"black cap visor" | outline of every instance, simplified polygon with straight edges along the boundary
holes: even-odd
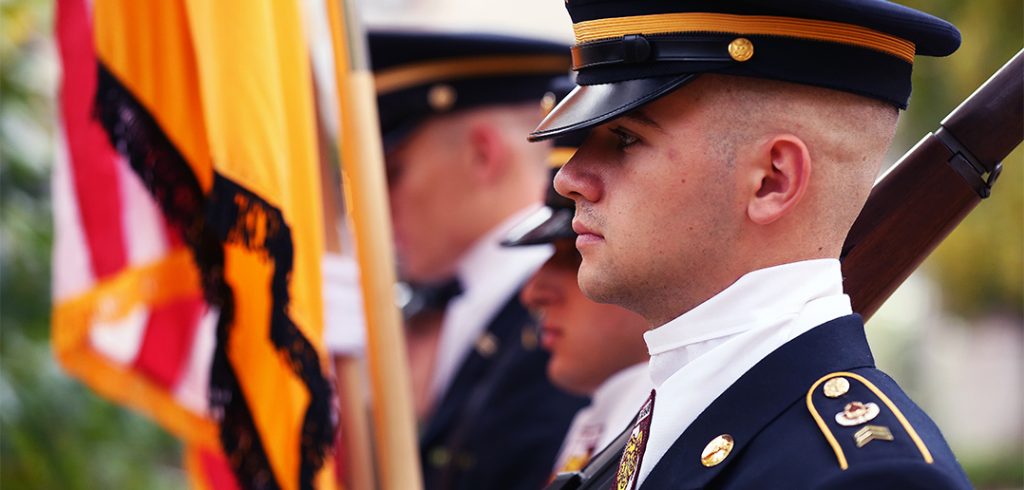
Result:
[[[572,221],[574,214],[574,210],[565,208],[553,209],[545,206],[529,216],[510,231],[501,245],[507,247],[546,244],[552,243],[561,239],[575,239],[577,235],[572,229]]]
[[[529,141],[539,141],[562,136],[575,132],[589,129],[604,123],[642,106],[668,93],[695,78],[699,74],[687,73],[688,74],[636,79],[602,84],[579,86],[557,105],[528,137]]]

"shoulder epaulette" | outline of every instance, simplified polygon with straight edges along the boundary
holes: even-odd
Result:
[[[850,372],[834,372],[822,377],[811,386],[805,398],[808,410],[836,455],[840,468],[845,471],[853,461],[864,461],[895,457],[920,456],[930,465],[933,461],[932,455],[917,432],[894,402],[873,383],[861,375]]]

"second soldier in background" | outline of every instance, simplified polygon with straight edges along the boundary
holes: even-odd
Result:
[[[405,280],[422,283],[449,282],[448,292],[458,293],[445,306],[439,328],[433,329],[426,362],[413,362],[419,382],[420,446],[426,488],[540,488],[550,475],[551,466],[571,418],[586,400],[559,391],[545,377],[546,354],[539,346],[534,324],[516,296],[524,281],[550,256],[549,248],[503,248],[498,244],[510,228],[539,205],[546,180],[545,147],[526,143],[524,136],[539,119],[538,103],[552,80],[568,71],[568,48],[559,44],[505,37],[459,34],[372,32],[370,42],[386,157],[392,215],[401,274]]]

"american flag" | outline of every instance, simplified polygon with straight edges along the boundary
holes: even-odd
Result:
[[[334,435],[321,334],[323,320],[319,269],[323,245],[318,186],[312,83],[296,5],[288,2],[136,2],[120,0],[58,0],[56,29],[64,73],[59,99],[64,141],[53,174],[55,228],[52,344],[66,370],[109,399],[144,413],[187,443],[186,462],[195,488],[301,488],[334,486],[329,449]]]

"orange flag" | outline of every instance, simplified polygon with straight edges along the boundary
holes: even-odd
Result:
[[[61,100],[67,152],[54,174],[56,228],[53,345],[65,368],[102,394],[144,412],[187,442],[194,485],[207,488],[333,488],[330,449],[334,437],[331,392],[322,340],[321,266],[323,234],[311,73],[296,2],[93,0],[90,11],[84,0],[58,0],[58,35],[65,72]],[[220,472],[226,460],[232,471]]]

